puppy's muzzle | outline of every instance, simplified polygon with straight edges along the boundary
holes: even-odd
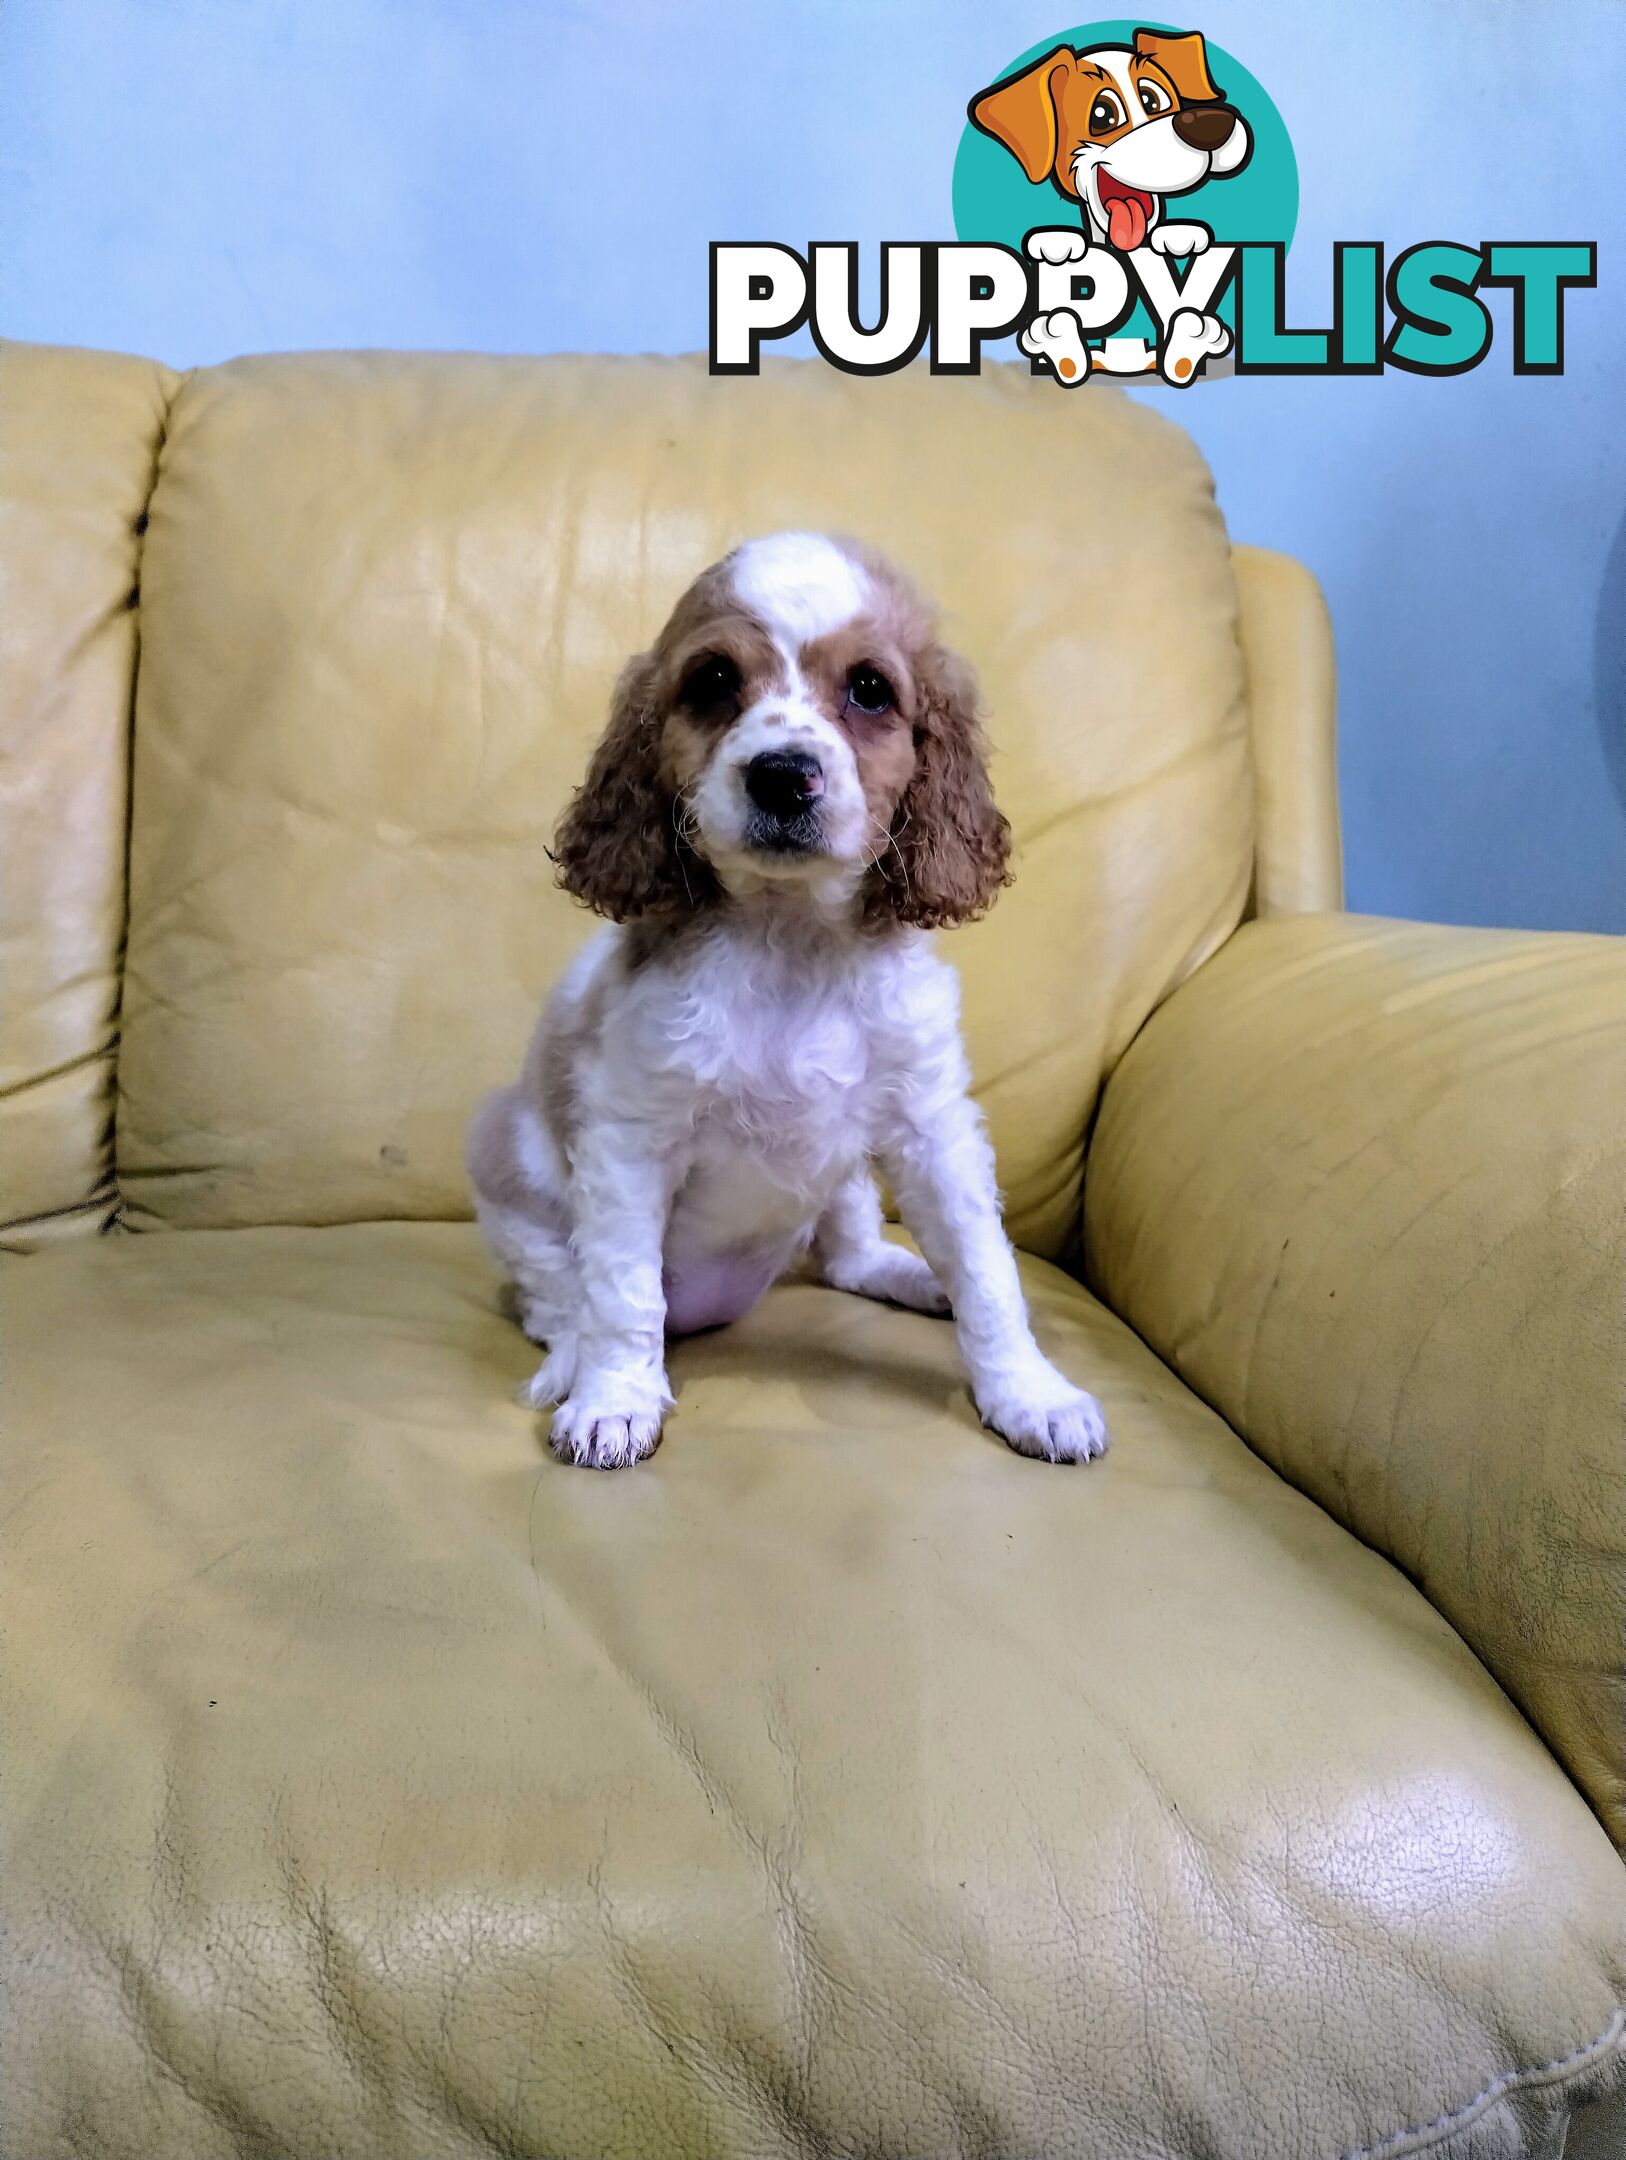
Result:
[[[1230,109],[1222,106],[1182,109],[1174,114],[1172,124],[1176,137],[1189,147],[1211,155],[1231,137],[1238,116]]]
[[[766,751],[752,757],[745,771],[745,788],[752,805],[776,827],[791,828],[815,810],[825,791],[823,771],[816,757],[801,751]]]

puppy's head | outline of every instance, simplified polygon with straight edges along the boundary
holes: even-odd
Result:
[[[866,920],[934,927],[978,915],[1007,879],[1008,829],[991,796],[971,672],[937,640],[930,610],[897,570],[855,543],[794,531],[749,542],[703,573],[681,598],[652,649],[629,663],[618,684],[609,725],[555,837],[560,884],[612,920],[685,912],[769,886],[801,887],[846,901]]]
[[[1252,148],[1246,124],[1211,80],[1203,36],[1137,30],[1131,47],[1101,46],[1080,54],[1065,46],[973,98],[968,112],[974,124],[1009,149],[1035,184],[1049,178],[1063,195],[1082,204],[1093,227],[1123,253],[1140,246],[1160,215],[1162,198],[1191,191],[1209,178],[1240,172]]]

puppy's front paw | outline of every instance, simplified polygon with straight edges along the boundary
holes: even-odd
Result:
[[[1208,227],[1196,222],[1176,222],[1158,225],[1148,235],[1147,244],[1155,251],[1166,256],[1182,257],[1205,252],[1212,244],[1213,236]]]
[[[1041,1360],[1037,1366],[1008,1377],[1000,1377],[976,1391],[977,1408],[985,1424],[1002,1436],[1013,1450],[1027,1456],[1054,1462],[1091,1460],[1105,1452],[1109,1442],[1101,1407],[1092,1395],[1071,1385],[1057,1370]]]
[[[1082,259],[1089,252],[1090,238],[1080,227],[1035,229],[1025,237],[1025,250],[1031,259],[1051,265],[1059,265]]]
[[[662,1374],[656,1377],[586,1375],[556,1411],[550,1429],[550,1445],[559,1459],[585,1468],[608,1469],[630,1466],[651,1455],[659,1443],[665,1411],[672,1401]]]

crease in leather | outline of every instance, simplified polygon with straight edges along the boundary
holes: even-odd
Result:
[[[780,1856],[771,1835],[756,1828],[744,1803],[706,1757],[696,1736],[661,1700],[656,1685],[636,1668],[556,1571],[544,1585],[536,1539],[536,1505],[550,1473],[545,1465],[533,1485],[527,1527],[528,1554],[545,1626],[550,1609],[563,1608],[584,1640],[642,1711],[662,1745],[693,1784],[713,1817],[722,1816],[741,1848],[760,1869],[774,1910],[783,1966],[797,2003],[805,2080],[817,2044],[818,1994],[843,1985],[831,1967],[818,1955],[794,1872],[794,1856]],[[794,2136],[799,2150],[822,2151],[810,2125],[802,2121],[763,2066],[742,2055],[728,2076],[723,2067],[696,2062],[690,2066],[718,2078],[737,2100],[744,2093],[776,2117],[781,2132]],[[588,1879],[602,1933],[651,2030],[672,2046],[648,1988],[638,1977],[631,1943],[622,1939],[615,1909],[598,1873],[590,1869]],[[770,1721],[769,1738],[787,1764],[790,1820],[798,1818],[795,1750],[776,1734]]]
[[[589,1620],[555,1575],[548,1580],[552,1595],[571,1617],[582,1635],[646,1715],[661,1742],[691,1778],[714,1816],[720,1812],[747,1851],[765,1863],[765,1838],[753,1828],[740,1804],[722,1780],[708,1767],[692,1734],[661,1704],[653,1685],[612,1648],[602,1629]],[[531,1543],[532,1568],[540,1591],[542,1584],[533,1535]],[[540,1493],[546,1468],[539,1475],[535,1492]]]
[[[126,1200],[118,1169],[119,1052],[123,1038],[132,883],[136,711],[140,682],[144,630],[140,602],[152,502],[158,488],[174,402],[190,371],[171,375],[151,459],[149,484],[138,527],[131,603],[134,613],[133,648],[124,730],[124,824],[122,840],[122,922],[116,962],[117,986],[111,1018],[111,1093],[104,1145],[113,1206],[112,1224],[122,1221]]]
[[[0,1082],[0,1102],[15,1099],[33,1090],[44,1088],[103,1060],[116,1042],[116,1033],[109,1041],[90,1046],[53,1066],[34,1071],[9,1082]]]
[[[0,1247],[15,1250],[94,1231],[119,1204],[109,1115],[116,1091],[119,970],[127,918],[123,889],[127,856],[114,860],[128,816],[129,718],[139,651],[139,582],[145,527],[174,377],[158,364],[87,352],[65,353],[0,339],[0,396],[16,466],[8,465],[3,512],[55,567],[35,589],[25,568],[18,575],[38,604],[25,607],[13,593],[16,678],[7,688],[18,736],[7,746],[21,783],[8,779],[0,811],[26,835],[30,825],[49,828],[49,843],[84,867],[62,892],[67,916],[20,937],[28,1017],[0,1103],[22,1116],[7,1123],[19,1181],[0,1233]],[[43,820],[27,775],[49,775],[53,760],[75,780]],[[48,937],[52,964],[31,982],[30,938]],[[117,842],[103,817],[119,784],[126,788]],[[50,450],[58,442],[60,485],[52,492]],[[117,487],[117,520],[111,503],[95,486]],[[94,822],[71,829],[77,812]],[[71,1083],[53,1095],[49,1081]]]
[[[0,1225],[0,1252],[16,1257],[34,1256],[41,1247],[85,1231],[109,1234],[120,1228],[117,1196],[105,1191],[69,1208],[56,1208]]]

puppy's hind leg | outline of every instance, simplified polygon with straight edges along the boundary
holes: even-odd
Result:
[[[536,1113],[512,1090],[504,1090],[483,1105],[471,1131],[468,1153],[478,1221],[490,1247],[511,1280],[513,1314],[531,1341],[547,1346],[548,1356],[519,1394],[531,1408],[562,1400],[568,1393],[576,1368],[580,1294],[562,1164]]]
[[[517,1393],[521,1401],[533,1409],[562,1400],[568,1395],[576,1370],[578,1333],[576,1270],[562,1211],[557,1223],[542,1222],[494,1205],[483,1198],[476,1199],[476,1215],[489,1243],[510,1274],[515,1315],[528,1338],[548,1350],[542,1364]]]
[[[878,1194],[867,1168],[849,1177],[839,1188],[815,1227],[813,1256],[820,1279],[836,1289],[940,1317],[950,1314],[949,1299],[927,1262],[906,1248],[886,1241]]]

